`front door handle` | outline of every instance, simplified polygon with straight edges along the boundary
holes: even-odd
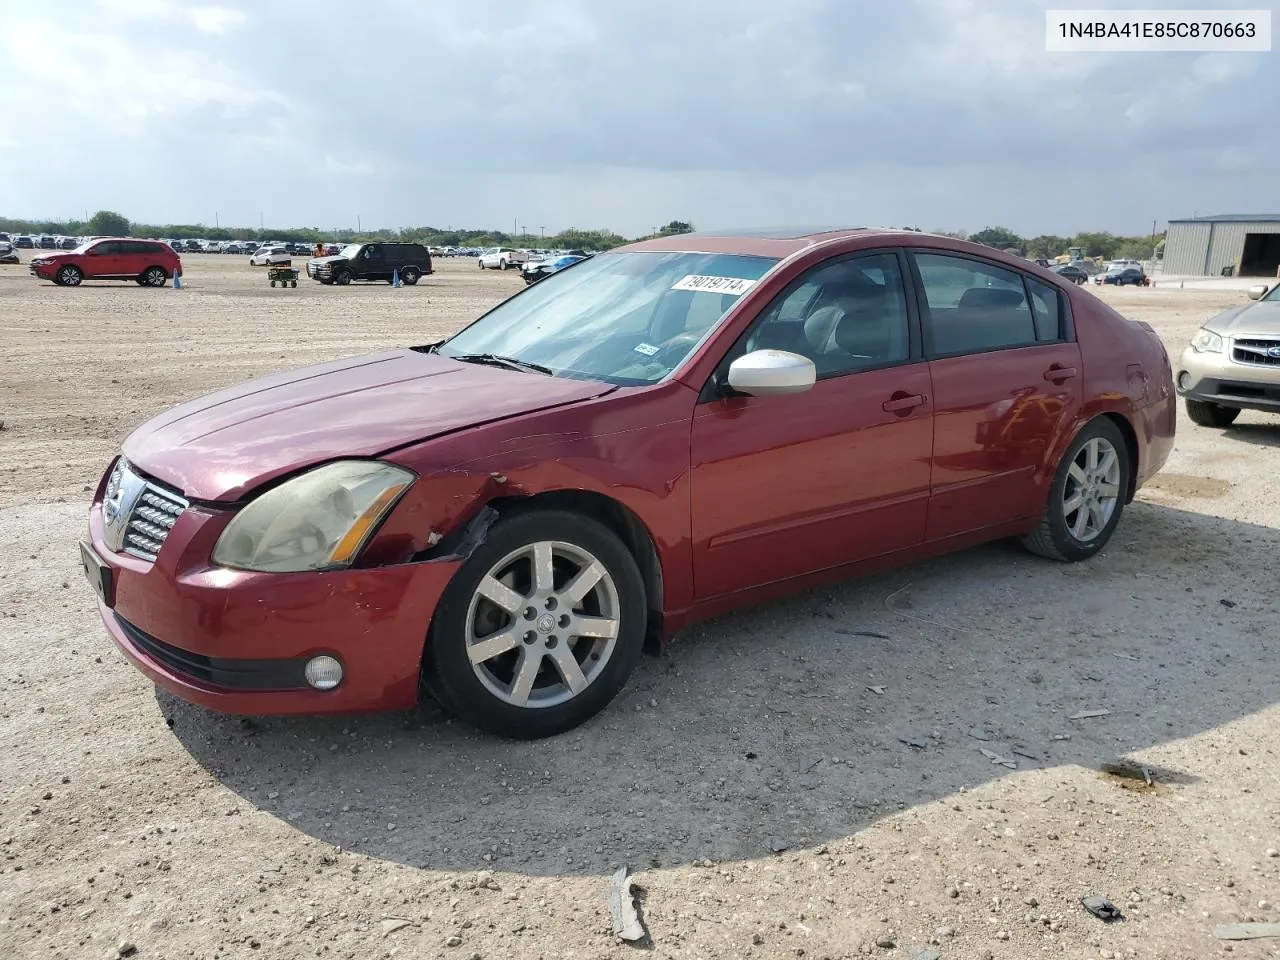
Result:
[[[1075,378],[1078,374],[1077,368],[1054,365],[1044,371],[1043,378],[1048,381],[1059,382],[1063,382],[1069,379]]]
[[[907,413],[916,408],[925,404],[928,399],[923,395],[908,395],[900,392],[895,393],[893,397],[882,404],[882,409],[887,412],[900,413]]]

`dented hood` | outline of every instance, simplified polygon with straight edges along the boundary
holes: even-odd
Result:
[[[391,449],[458,430],[599,396],[615,388],[607,384],[558,378],[466,363],[406,349],[297,369],[243,384],[175,407],[138,427],[123,444],[123,455],[148,474],[181,490],[191,500],[232,501],[242,498],[260,484],[311,465],[346,456],[376,456]]]

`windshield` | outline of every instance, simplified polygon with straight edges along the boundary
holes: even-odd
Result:
[[[338,255],[342,257],[350,259],[355,257],[363,245],[361,244],[348,244],[341,249]]]
[[[546,277],[488,313],[437,348],[441,355],[492,354],[548,367],[555,375],[625,385],[655,384],[673,371],[749,288],[777,263],[777,259],[725,254],[634,252],[600,254]]]
[[[1260,299],[1264,301],[1276,302],[1280,302],[1280,283],[1277,283],[1269,292]]]

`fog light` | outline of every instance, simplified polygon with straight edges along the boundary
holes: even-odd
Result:
[[[1186,370],[1180,373],[1178,380],[1178,384],[1181,389],[1186,390],[1190,385],[1191,379],[1189,374]]]
[[[343,667],[337,659],[326,655],[322,655],[313,658],[306,663],[304,671],[305,678],[310,685],[319,690],[330,690],[336,688],[340,683],[343,677]]]

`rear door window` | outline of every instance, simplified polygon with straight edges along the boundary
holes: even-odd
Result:
[[[1038,340],[1037,328],[1021,274],[983,261],[942,254],[916,253],[915,259],[925,297],[925,326],[935,355],[970,354],[1035,344]]]

